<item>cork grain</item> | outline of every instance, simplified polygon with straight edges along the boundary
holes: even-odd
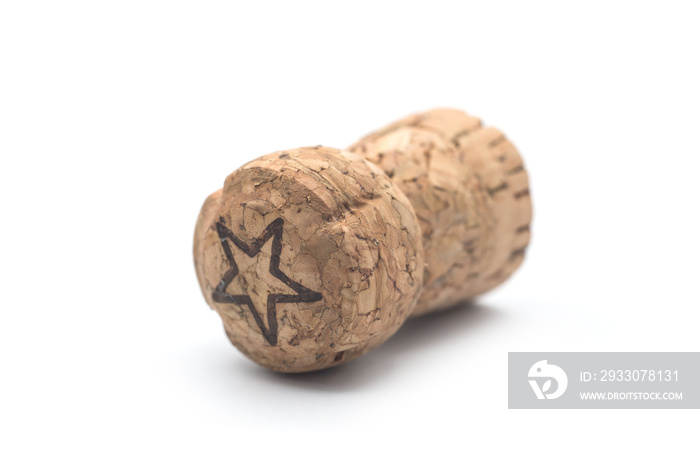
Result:
[[[271,369],[287,372],[310,371],[346,362],[377,346],[395,332],[415,307],[422,288],[424,260],[419,223],[411,203],[382,170],[355,154],[324,147],[313,147],[273,153],[248,163],[227,177],[223,188],[209,196],[203,206],[195,228],[194,252],[197,275],[206,300],[221,316],[227,336],[233,344],[253,360]]]
[[[437,109],[402,119],[358,141],[348,149],[377,164],[407,196],[414,208],[420,223],[426,260],[423,292],[412,315],[418,315],[443,309],[466,300],[491,289],[506,280],[522,262],[530,236],[531,206],[528,178],[521,158],[514,146],[496,129],[482,127],[480,120],[455,109]]]

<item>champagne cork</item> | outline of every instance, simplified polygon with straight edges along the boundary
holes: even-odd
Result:
[[[456,110],[440,109],[403,119],[359,141],[347,151],[318,146],[273,153],[250,162],[228,176],[222,189],[207,197],[195,228],[194,255],[197,277],[208,304],[221,316],[228,339],[249,358],[270,369],[285,372],[313,371],[347,362],[383,343],[410,317],[446,308],[492,288],[504,281],[521,264],[528,241],[531,212],[527,176],[517,151],[498,130],[482,127],[479,120]]]

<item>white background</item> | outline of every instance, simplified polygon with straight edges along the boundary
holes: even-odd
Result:
[[[456,465],[697,464],[698,411],[519,411],[507,409],[507,351],[699,351],[698,197],[700,100],[698,3],[688,2],[431,2],[183,2],[179,1],[59,2],[6,1],[0,8],[0,238],[0,463],[4,465]],[[461,310],[409,322],[386,345],[345,366],[326,372],[293,376],[270,373],[247,360],[226,341],[218,316],[206,306],[197,285],[191,258],[192,229],[202,202],[238,165],[268,152],[315,144],[344,147],[371,130],[407,114],[438,106],[458,107],[503,130],[521,151],[530,173],[535,214],[532,243],[523,267],[502,287]]]

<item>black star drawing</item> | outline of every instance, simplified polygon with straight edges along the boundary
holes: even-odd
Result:
[[[270,223],[264,230],[261,235],[250,244],[245,243],[234,234],[224,224],[225,220],[221,216],[216,225],[218,234],[227,259],[230,266],[212,294],[212,298],[215,302],[224,303],[234,303],[248,308],[268,343],[273,346],[277,344],[278,336],[278,328],[276,307],[278,303],[316,302],[322,299],[322,295],[303,286],[290,278],[279,269],[284,220],[279,218]],[[226,292],[227,288],[239,272],[228,240],[248,256],[252,258],[258,254],[263,246],[272,237],[271,256],[269,270],[272,275],[295,291],[296,295],[286,294],[268,294],[267,299],[267,316],[269,329],[265,327],[263,320],[252,301],[250,295],[233,295]]]

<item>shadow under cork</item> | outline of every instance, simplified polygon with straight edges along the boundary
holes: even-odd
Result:
[[[246,373],[246,377],[254,378],[267,383],[280,384],[314,391],[331,392],[349,392],[376,383],[389,376],[392,372],[400,370],[402,365],[411,366],[411,357],[429,347],[440,346],[448,347],[452,339],[469,339],[469,335],[484,327],[504,318],[508,314],[492,306],[473,302],[468,302],[441,311],[408,320],[387,342],[366,354],[346,364],[314,372],[285,374],[274,372],[249,362],[240,361],[240,367],[235,370]]]

